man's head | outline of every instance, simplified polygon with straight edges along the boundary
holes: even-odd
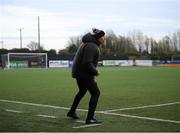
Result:
[[[98,40],[100,44],[104,44],[105,42],[105,32],[102,30],[98,30],[100,29],[93,28],[92,31],[92,35]]]

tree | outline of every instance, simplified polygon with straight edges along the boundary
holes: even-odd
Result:
[[[178,31],[172,34],[174,35],[168,35],[163,37],[157,42],[154,38],[150,38],[144,35],[141,31],[137,30],[132,31],[126,36],[118,35],[118,36],[111,30],[110,30],[106,32],[106,44],[101,47],[100,47],[102,58],[104,57],[110,59],[124,59],[130,56],[140,58],[141,56],[145,57],[145,56],[149,58],[151,56],[152,59],[168,59],[173,55],[179,55],[180,47],[180,30],[176,30]],[[75,37],[71,37],[68,42],[68,45],[65,50],[61,51],[60,53],[72,55],[74,55],[78,48],[81,43],[81,39],[80,41],[81,36],[77,36]]]
[[[152,38],[150,38],[150,41],[151,53],[153,53],[153,54],[157,52],[158,48],[157,49],[158,45],[157,41]]]
[[[69,55],[69,52],[65,49],[61,50],[59,50],[58,54],[62,56],[67,55]]]
[[[144,45],[145,40],[144,42],[144,36],[142,32],[139,30],[134,30],[128,33],[130,35],[128,35],[131,39],[133,44],[137,49],[139,52],[139,53],[143,53],[141,52],[143,51],[145,46]]]
[[[53,59],[56,58],[56,54],[57,56],[56,51],[55,49],[49,49],[51,50],[47,51],[48,57],[48,58],[52,59],[51,58]]]
[[[177,52],[178,50],[178,39],[176,33],[173,33],[172,40],[172,42],[174,46],[174,51]]]
[[[71,44],[71,45],[67,47],[67,51],[70,53],[75,53],[76,52],[78,48],[76,44]]]
[[[0,49],[0,68],[2,65],[2,60],[1,62],[2,56],[3,54],[7,54],[8,52],[8,50],[3,48],[4,49]]]
[[[178,51],[180,51],[180,28],[179,31],[178,29],[176,33],[178,42],[177,43]]]
[[[74,37],[70,37],[70,38],[67,45],[66,50],[70,53],[75,54],[75,53],[81,44],[82,43],[80,38],[82,37],[80,36],[76,36]]]
[[[151,53],[150,47],[151,49],[150,44],[150,40],[146,35],[145,40],[145,50],[147,53]]]
[[[39,49],[39,44],[37,42],[31,41],[27,46],[29,49],[33,51],[38,50],[42,51],[44,49],[42,45],[41,45]]]
[[[22,48],[18,49],[20,48],[14,48],[8,51],[8,52],[21,53],[28,53],[29,51],[29,49],[25,48],[20,49]]]
[[[172,38],[172,42],[174,46],[174,50],[175,52],[180,51],[180,30],[177,30],[174,34],[173,32]]]
[[[0,49],[0,55],[3,54],[7,54],[8,52],[8,50],[3,48],[4,49]]]
[[[167,53],[173,51],[172,48],[170,41],[171,43],[171,41],[169,36],[167,36],[163,37],[159,42],[159,46],[161,54],[163,52]]]

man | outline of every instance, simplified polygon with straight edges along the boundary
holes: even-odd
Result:
[[[89,103],[88,114],[87,113],[86,124],[102,123],[100,122],[94,118],[94,114],[97,104],[100,93],[99,89],[95,80],[95,76],[99,76],[100,74],[98,70],[96,68],[98,61],[100,51],[99,50],[99,46],[105,43],[105,32],[101,30],[95,29],[94,30],[93,28],[92,33],[87,33],[87,34],[83,36],[82,41],[83,43],[79,48],[74,58],[73,62],[72,73],[72,77],[76,79],[78,87],[79,87],[79,91],[76,95],[74,99],[74,101],[69,112],[68,112],[67,116],[72,118],[75,119],[79,119],[79,118],[76,113],[75,114],[78,105],[83,96],[85,95],[87,91],[89,91],[91,96]]]

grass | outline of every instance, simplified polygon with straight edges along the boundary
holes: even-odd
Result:
[[[107,110],[148,105],[176,102],[180,102],[180,93],[179,89],[180,85],[180,67],[106,67],[102,68],[98,68],[101,72],[101,76],[96,78],[101,91],[101,95],[98,104],[97,110],[103,111]],[[103,125],[95,127],[79,129],[73,129],[72,126],[79,126],[80,124],[66,118],[67,110],[58,109],[10,103],[0,102],[0,131],[39,131],[52,132],[56,131],[87,132],[91,131],[96,132],[102,131],[106,132],[121,131],[126,132],[131,131],[135,131],[139,132],[143,131],[148,132],[153,131],[160,132],[164,131],[169,132],[180,131],[180,124],[164,122],[146,120],[116,116],[95,113],[97,118],[103,121]],[[9,100],[43,104],[66,107],[70,107],[73,99],[78,89],[75,80],[71,78],[71,70],[66,68],[62,68],[60,69],[22,69],[0,70],[0,99],[5,99]],[[180,114],[180,104],[172,105],[159,107],[139,109],[112,112],[114,113],[134,115],[155,118],[180,121],[179,112]],[[88,92],[81,102],[78,108],[87,109],[90,96]],[[37,114],[43,114],[56,116],[56,119],[38,117]],[[77,111],[82,120],[85,120],[87,112],[83,112]],[[4,109],[20,110],[23,113],[16,113],[8,112]]]

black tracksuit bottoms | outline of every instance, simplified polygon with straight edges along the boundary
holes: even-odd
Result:
[[[91,98],[90,97],[88,112],[86,120],[91,120],[93,118],[94,114],[97,104],[100,93],[99,89],[95,80],[93,79],[95,78],[76,78],[77,83],[79,88],[79,92],[76,95],[70,111],[71,113],[75,113],[76,110],[79,103],[84,95],[86,94],[87,90],[90,92]]]

